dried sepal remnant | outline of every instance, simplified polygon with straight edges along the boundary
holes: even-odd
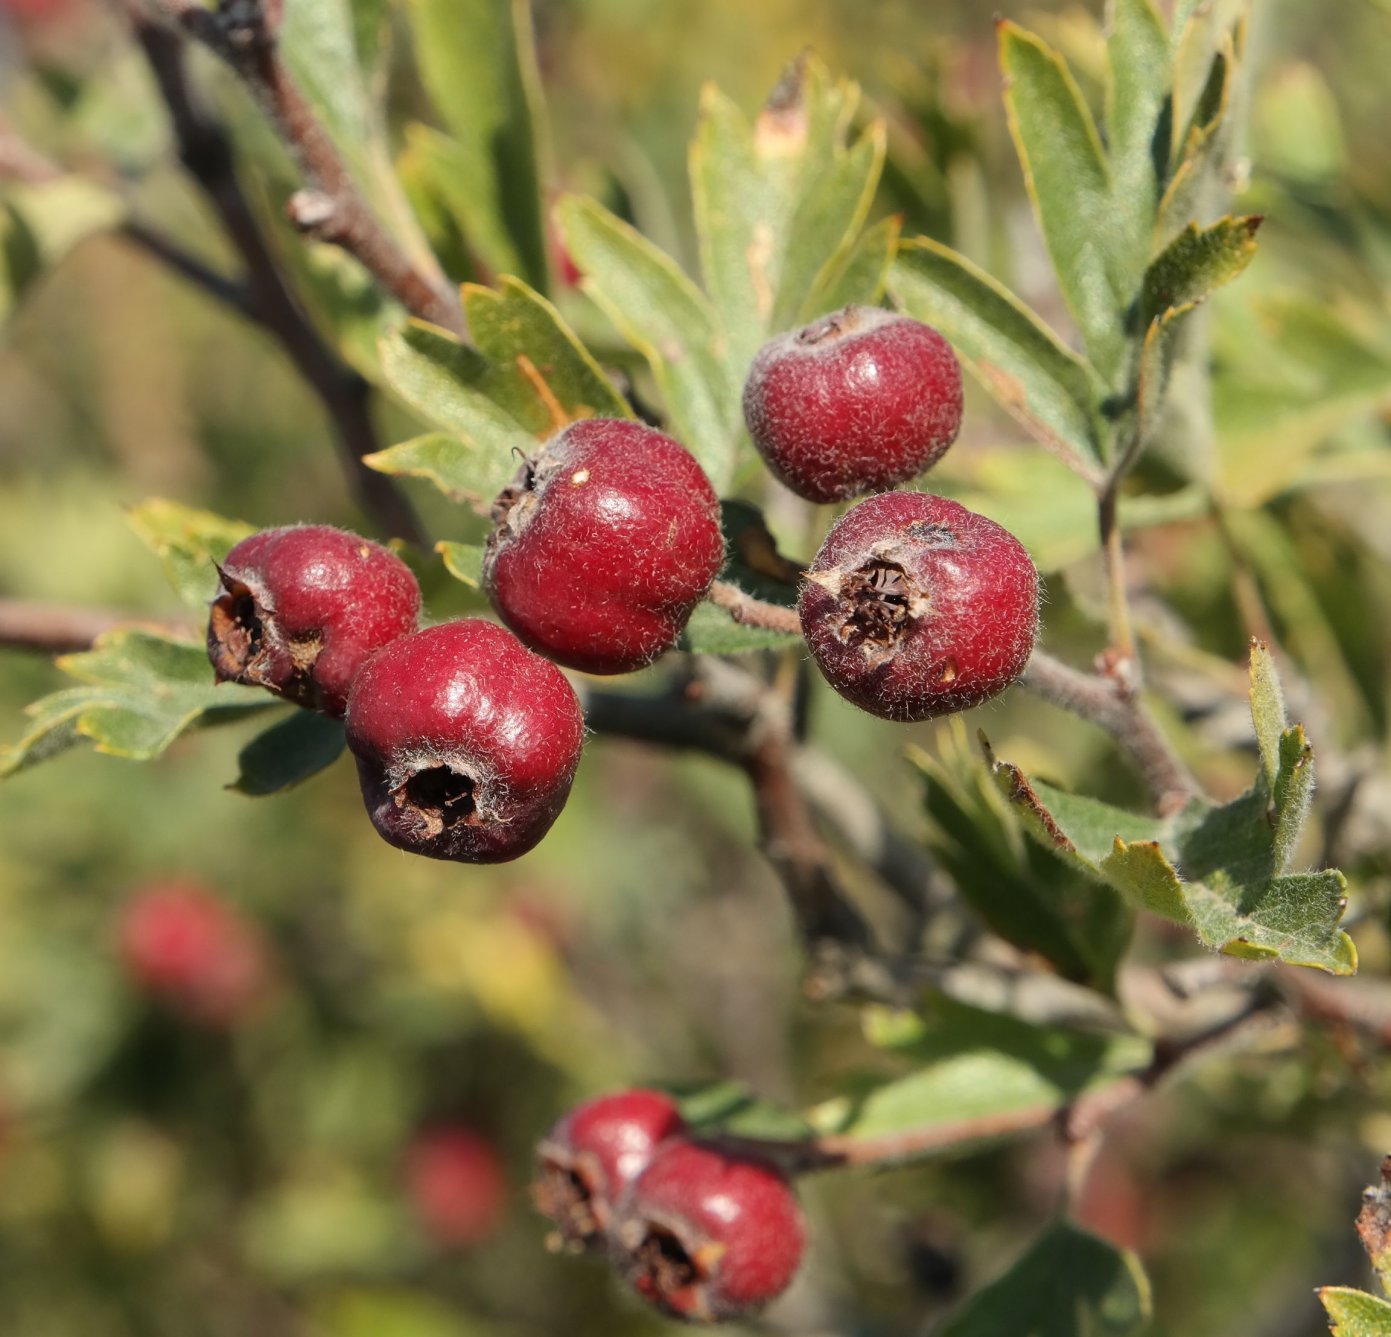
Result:
[[[753,1313],[785,1291],[798,1270],[804,1249],[805,1228],[795,1192],[785,1176],[769,1162],[715,1142],[677,1136],[661,1146],[625,1196],[615,1230],[619,1260],[631,1288],[663,1312],[678,1318],[705,1321],[729,1320]]]
[[[459,823],[476,824],[485,819],[478,809],[475,793],[477,783],[474,776],[443,762],[423,765],[392,790],[392,797],[398,808],[414,813],[427,837],[436,837]]]
[[[341,717],[353,677],[366,657],[386,643],[416,629],[421,597],[412,572],[393,553],[354,534],[322,525],[263,530],[235,545],[218,569],[220,588],[209,610],[207,652],[218,680],[263,687],[299,705]]]
[[[834,632],[845,646],[861,650],[868,664],[877,665],[890,659],[916,622],[927,614],[931,601],[901,564],[884,556],[877,556],[846,571],[836,570],[825,573],[830,579],[821,583],[834,594],[834,612],[829,615]]]
[[[572,1109],[561,1118],[537,1147],[538,1175],[532,1194],[538,1210],[555,1224],[552,1247],[576,1252],[603,1248],[619,1199],[665,1141],[683,1133],[686,1126],[673,1100],[663,1092],[638,1088],[595,1098]]]
[[[892,492],[873,497],[851,509],[834,525],[806,577],[798,607],[802,629],[817,665],[836,691],[869,712],[899,721],[922,720],[976,706],[996,695],[1017,678],[1031,654],[1037,628],[1038,576],[1024,548],[1000,526],[950,500],[919,493]]]

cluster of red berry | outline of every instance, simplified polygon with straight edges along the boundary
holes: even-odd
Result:
[[[770,1162],[717,1141],[691,1135],[672,1100],[660,1092],[638,1089],[599,1098],[573,1109],[560,1120],[538,1147],[539,1173],[533,1192],[538,1208],[555,1223],[554,1248],[604,1254],[637,1293],[671,1317],[719,1322],[755,1311],[785,1290],[801,1262],[806,1233],[797,1199],[785,1176]]]
[[[625,673],[646,666],[672,648],[725,562],[718,498],[693,456],[680,443],[636,421],[592,419],[574,423],[541,446],[497,499],[483,563],[483,586],[506,627],[471,618],[418,630],[420,593],[412,574],[394,554],[357,536],[317,525],[262,531],[235,546],[225,561],[208,628],[208,652],[220,679],[261,685],[299,704],[344,719],[366,804],[377,831],[394,846],[433,857],[478,863],[515,859],[539,842],[565,803],[579,760],[585,729],[577,697],[555,664],[593,674]],[[832,526],[802,585],[798,614],[810,653],[835,690],[870,713],[897,720],[921,720],[981,704],[1015,680],[1031,654],[1037,623],[1037,575],[1025,550],[1005,529],[949,500],[922,493],[886,490],[853,507]],[[879,309],[853,306],[767,344],[753,363],[742,401],[749,431],[772,471],[799,496],[825,503],[907,482],[940,458],[960,428],[962,393],[958,363],[945,339],[923,324]]]

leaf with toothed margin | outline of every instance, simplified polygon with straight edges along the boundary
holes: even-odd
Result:
[[[1093,471],[1101,458],[1100,403],[1105,393],[1096,371],[1037,316],[1004,287],[957,252],[925,237],[904,242],[890,271],[887,289],[906,314],[937,327],[952,343],[967,370],[1034,437],[1077,472]]]
[[[846,255],[824,275],[802,305],[797,317],[798,323],[808,323],[820,316],[839,310],[849,304],[874,305],[879,303],[885,291],[890,271],[898,250],[902,228],[902,216],[892,215],[864,230]]]
[[[27,707],[34,724],[20,741],[0,749],[0,778],[8,777],[87,740],[100,752],[143,761],[159,755],[181,734],[193,728],[238,720],[276,704],[264,691],[230,684],[215,684],[204,646],[132,628],[118,628],[99,637],[90,651],[59,657],[57,665],[81,684],[46,696]]]
[[[221,562],[234,545],[255,531],[253,526],[161,498],[151,498],[127,510],[127,522],[139,538],[160,558],[169,581],[184,602],[204,612],[217,593],[218,579],[214,563]]]
[[[1299,724],[1288,727],[1271,657],[1264,646],[1253,642],[1251,658],[1251,707],[1262,763],[1251,791],[1222,806],[1196,797],[1183,810],[1162,821],[1136,817],[1097,800],[1070,795],[1029,778],[1016,766],[996,758],[982,734],[982,744],[994,779],[1027,833],[1064,859],[1093,873],[1136,905],[1193,928],[1204,945],[1248,958],[1279,960],[1343,975],[1356,972],[1357,954],[1351,939],[1339,927],[1346,904],[1346,881],[1337,870],[1289,872],[1309,806],[1313,782],[1313,753]]]
[[[587,417],[630,418],[633,412],[550,301],[518,279],[504,275],[495,289],[467,283],[462,288],[464,309],[473,342],[484,355],[498,365],[517,367],[535,395],[534,411],[522,420],[527,427],[538,434],[563,427],[568,422]]]
[[[425,478],[452,500],[472,502],[485,514],[493,500],[512,479],[520,466],[518,455],[480,448],[474,443],[446,433],[429,433],[365,457],[364,462],[385,475]]]
[[[1351,1288],[1330,1286],[1319,1289],[1318,1294],[1331,1322],[1333,1337],[1391,1337],[1391,1303],[1368,1293]]]
[[[555,219],[571,257],[584,275],[582,289],[607,315],[624,339],[647,359],[664,401],[672,434],[692,452],[719,493],[729,486],[737,460],[739,389],[726,366],[718,320],[709,301],[672,258],[593,199],[569,195],[556,206]]]

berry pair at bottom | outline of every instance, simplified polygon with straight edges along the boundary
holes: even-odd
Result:
[[[635,1090],[590,1101],[564,1116],[538,1148],[540,1171],[534,1194],[539,1209],[556,1223],[553,1245],[577,1251],[603,1251],[634,1291],[669,1316],[711,1322],[737,1318],[756,1311],[784,1291],[797,1271],[805,1245],[805,1227],[794,1191],[779,1169],[762,1159],[691,1135],[671,1099],[655,1091]]]
[[[431,857],[474,864],[511,860],[533,848],[554,822],[567,800],[582,751],[584,722],[576,694],[555,665],[528,650],[506,629],[481,619],[461,619],[398,638],[367,659],[357,675],[347,704],[346,739],[356,758],[364,800],[377,832],[392,846]]]

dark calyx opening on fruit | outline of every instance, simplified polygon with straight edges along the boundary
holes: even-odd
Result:
[[[256,599],[246,585],[222,573],[223,591],[211,605],[208,633],[208,650],[219,681],[246,681],[251,674],[252,666],[264,648],[265,631]]]
[[[663,1227],[649,1223],[646,1233],[635,1251],[640,1287],[653,1299],[677,1313],[689,1315],[693,1308],[690,1289],[705,1280],[701,1268],[677,1236]]]
[[[429,836],[436,836],[461,824],[476,824],[481,820],[476,807],[474,777],[444,764],[439,764],[416,771],[392,795],[399,807],[413,809]]]
[[[917,588],[900,564],[882,559],[872,559],[844,576],[841,582],[839,605],[844,619],[840,632],[841,639],[853,647],[864,647],[868,656],[889,657],[902,638],[919,601]]]
[[[532,1190],[533,1198],[539,1212],[556,1223],[559,1229],[560,1245],[579,1249],[598,1242],[601,1230],[591,1185],[581,1171],[550,1160],[543,1162],[540,1175]]]

